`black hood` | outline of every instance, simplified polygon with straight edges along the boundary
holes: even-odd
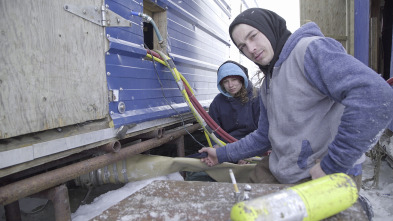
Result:
[[[233,43],[232,32],[235,26],[239,24],[246,24],[251,26],[255,28],[261,32],[267,37],[271,44],[274,52],[274,56],[272,60],[269,65],[264,66],[257,64],[262,71],[263,71],[266,76],[269,73],[270,76],[271,71],[279,57],[279,55],[284,45],[291,33],[286,26],[286,22],[283,18],[272,11],[260,8],[250,8],[239,14],[229,26],[229,33]]]

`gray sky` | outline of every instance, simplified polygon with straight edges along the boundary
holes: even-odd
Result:
[[[258,0],[258,4],[260,7],[268,9],[275,12],[285,19],[287,23],[287,28],[292,32],[293,32],[298,28],[300,27],[300,17],[299,0]]]

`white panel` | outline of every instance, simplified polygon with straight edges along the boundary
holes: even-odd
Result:
[[[32,146],[29,146],[25,147],[12,150],[6,151],[0,153],[0,169],[3,168],[25,162],[30,161],[34,159],[33,148]]]

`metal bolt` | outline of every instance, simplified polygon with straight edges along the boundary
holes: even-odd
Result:
[[[109,39],[110,37],[110,35],[108,33],[106,37]],[[109,22],[109,21],[108,20],[108,22]]]
[[[112,111],[110,111],[110,114],[113,115],[115,113]]]
[[[109,72],[107,72],[107,76],[110,76],[112,74]]]
[[[83,14],[86,14],[86,10],[83,10]]]
[[[118,17],[117,19],[117,23],[120,23],[120,19]]]
[[[106,52],[106,55],[110,55],[110,53],[108,52]]]
[[[124,102],[119,102],[118,107],[118,109],[119,113],[123,114],[125,112],[126,106]]]
[[[121,86],[119,90],[123,90],[123,88]]]
[[[248,192],[244,192],[243,200],[249,200],[250,198],[248,194]]]

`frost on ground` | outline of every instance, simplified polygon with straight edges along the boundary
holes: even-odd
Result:
[[[111,191],[101,195],[94,199],[94,201],[90,204],[80,206],[72,215],[72,221],[84,221],[89,220],[95,217],[112,206],[149,184],[155,180],[183,180],[183,177],[178,173],[173,173],[175,174],[170,174],[166,176],[128,183],[123,187],[119,189]]]
[[[373,219],[375,221],[381,221],[392,220],[393,212],[393,170],[386,161],[382,161],[380,166],[379,179],[379,183],[377,187],[370,189],[361,189],[360,194],[365,197],[369,200],[372,207],[374,216]],[[373,177],[374,173],[374,163],[368,156],[363,164],[363,180]],[[372,182],[368,183],[364,183],[367,187],[367,184],[371,185]]]

